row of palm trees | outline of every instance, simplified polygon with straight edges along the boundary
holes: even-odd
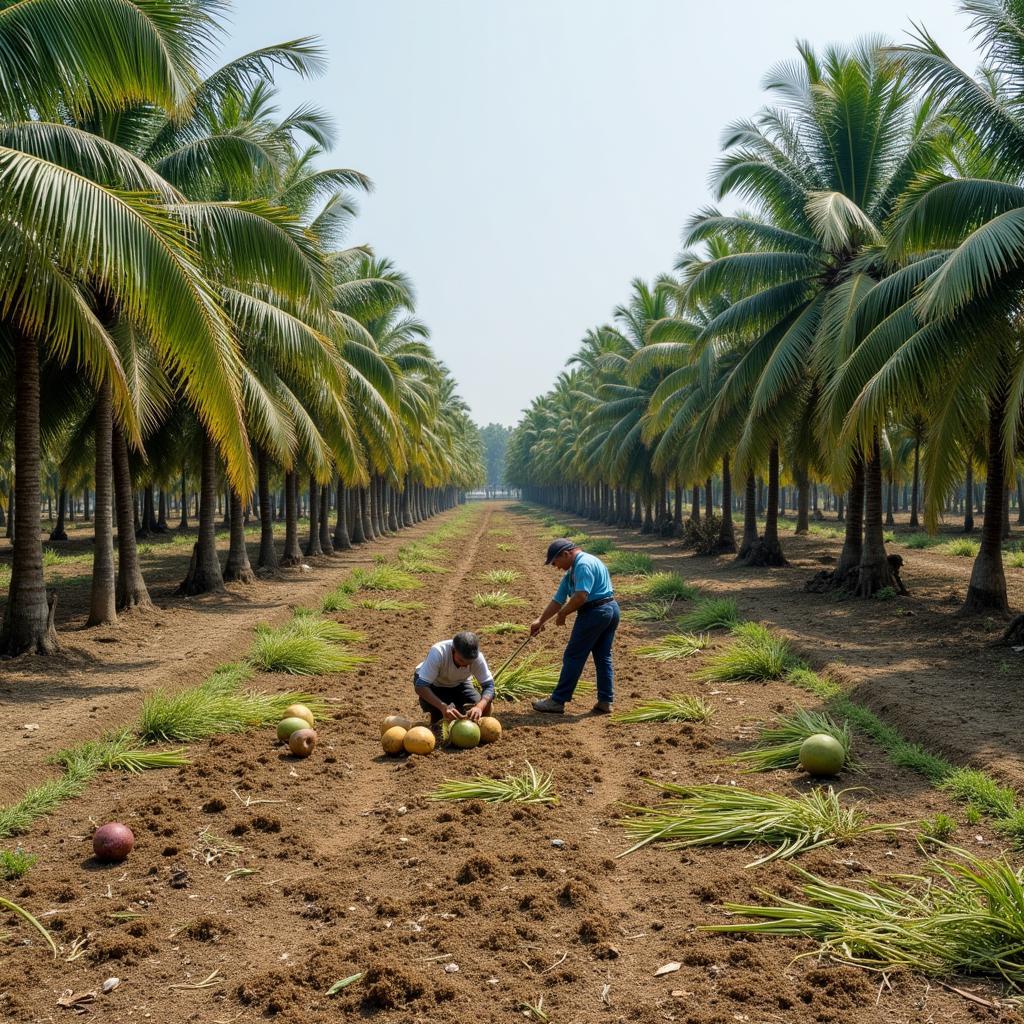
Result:
[[[310,37],[274,45],[214,68],[224,5],[197,0],[27,0],[0,6],[0,362],[7,460],[13,463],[13,561],[0,653],[52,652],[57,642],[43,579],[40,522],[41,466],[54,459],[67,489],[93,481],[95,543],[89,625],[106,624],[149,599],[134,543],[134,488],[141,483],[198,487],[199,534],[184,592],[201,593],[250,576],[241,508],[255,491],[263,528],[260,564],[274,566],[271,489],[280,482],[286,495],[286,562],[296,560],[299,479],[310,487],[311,553],[319,553],[327,507],[339,510],[333,537],[343,545],[431,514],[481,477],[480,440],[446,368],[433,355],[406,276],[364,247],[341,247],[357,193],[372,187],[360,171],[319,165],[334,136],[331,121],[311,105],[281,114],[275,103],[274,75],[284,70],[308,77],[322,71],[325,55]],[[216,502],[221,480],[230,488],[231,547],[224,570],[216,557]]]
[[[975,473],[985,479],[985,512],[980,545],[964,606],[966,611],[1008,612],[1001,544],[1010,485],[1021,449],[1024,378],[1021,311],[1024,277],[1024,6],[1014,0],[963,0],[984,62],[975,76],[957,66],[923,28],[902,47],[874,39],[820,53],[801,43],[795,59],[772,68],[765,83],[773,101],[752,118],[728,125],[712,180],[716,198],[734,208],[707,207],[691,218],[675,271],[650,285],[635,280],[630,300],[588,335],[555,386],[528,409],[509,446],[510,482],[614,521],[633,521],[642,505],[653,518],[664,508],[665,492],[721,475],[724,501],[719,551],[735,550],[750,565],[783,563],[776,512],[780,477],[794,482],[805,510],[812,479],[823,480],[846,495],[846,541],[831,582],[867,597],[894,583],[883,537],[883,482],[893,483],[909,451],[925,483],[923,518],[933,529],[951,491]],[[737,544],[729,515],[733,472],[745,494],[743,535]],[[766,520],[760,535],[753,505],[756,476],[767,476]]]

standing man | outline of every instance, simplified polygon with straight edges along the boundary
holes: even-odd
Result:
[[[539,633],[550,618],[555,617],[558,625],[564,625],[567,617],[575,612],[576,618],[564,655],[558,683],[550,697],[534,701],[533,708],[540,712],[561,714],[572,697],[588,656],[592,654],[596,671],[598,700],[591,711],[596,714],[610,714],[613,703],[613,669],[611,653],[615,634],[620,618],[620,610],[615,600],[609,572],[602,560],[585,552],[571,540],[560,537],[549,545],[545,564],[555,566],[565,573],[552,600],[530,627],[531,637]]]

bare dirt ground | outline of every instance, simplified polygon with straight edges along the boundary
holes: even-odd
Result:
[[[21,840],[40,860],[26,879],[0,888],[39,916],[62,945],[56,962],[25,924],[0,915],[0,1018],[45,1023],[74,1017],[57,1003],[63,992],[95,992],[109,975],[122,984],[85,1007],[105,1022],[261,1021],[304,1022],[369,1019],[391,1024],[524,1020],[523,1004],[542,1005],[552,1024],[768,1022],[842,1024],[996,1020],[1001,1014],[909,973],[878,976],[816,959],[810,942],[709,935],[698,927],[724,921],[721,900],[755,901],[760,889],[795,895],[795,874],[784,864],[750,870],[751,850],[641,850],[623,859],[622,803],[649,804],[658,797],[643,777],[688,782],[738,781],[753,788],[792,793],[808,784],[792,772],[739,777],[724,759],[748,744],[752,726],[797,703],[814,708],[814,699],[783,684],[708,685],[693,678],[701,658],[657,664],[637,657],[634,646],[665,628],[624,620],[616,645],[617,704],[679,692],[702,694],[717,712],[708,725],[621,725],[587,714],[592,700],[583,694],[564,717],[535,715],[524,702],[497,707],[505,732],[496,746],[397,760],[381,755],[378,723],[386,713],[414,711],[410,674],[430,643],[459,629],[532,616],[554,589],[558,573],[541,565],[549,530],[493,502],[476,508],[464,538],[446,545],[448,574],[425,576],[422,590],[395,596],[424,601],[426,609],[393,614],[356,609],[336,617],[370,637],[361,647],[375,660],[355,673],[301,682],[329,698],[334,715],[318,725],[322,744],[307,762],[282,754],[269,729],[192,746],[190,767],[133,777],[108,773]],[[987,635],[919,602],[832,603],[799,590],[833,542],[786,540],[789,556],[808,564],[768,573],[738,572],[726,563],[685,558],[671,545],[609,531],[620,546],[650,551],[659,569],[678,568],[710,594],[733,592],[747,616],[780,625],[819,666],[843,651],[844,671],[873,704],[885,696],[904,729],[954,749],[961,736],[927,730],[946,708],[966,730],[1013,731],[1015,711],[994,713],[986,666],[1010,655],[987,650]],[[960,808],[861,740],[864,771],[852,781],[871,821],[909,821],[944,812],[961,823],[955,840],[990,854],[1000,846],[986,826],[964,825]],[[849,884],[923,868],[912,830],[903,836],[874,836],[802,856],[801,867]],[[443,779],[520,770],[526,761],[553,774],[560,804],[544,808],[432,802],[428,795]],[[132,826],[137,848],[125,864],[106,868],[93,860],[88,839],[94,824],[115,818]],[[916,592],[963,587],[954,560],[910,555],[905,576]],[[473,594],[494,588],[476,577],[489,568],[515,568],[522,578],[505,588],[526,602],[518,609],[474,610]],[[495,666],[520,642],[515,635],[485,638],[485,653]],[[902,688],[948,670],[957,681],[912,698]],[[1014,772],[1009,742],[972,753]],[[557,661],[564,635],[552,626],[542,635],[545,660]],[[239,618],[234,639],[210,665],[240,654],[249,635]],[[361,971],[364,977],[333,998],[325,995],[332,982]],[[962,978],[954,983],[987,998],[998,990]],[[656,979],[655,970],[670,961],[680,970]],[[281,679],[264,675],[257,683],[277,689]],[[239,866],[256,873],[225,880]],[[208,620],[194,617],[187,637]]]

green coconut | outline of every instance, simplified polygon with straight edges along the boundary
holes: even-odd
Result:
[[[802,743],[799,753],[799,762],[801,769],[813,776],[834,776],[842,770],[846,759],[846,749],[834,736],[821,733],[811,735]]]
[[[288,743],[292,733],[300,729],[304,729],[309,728],[309,724],[305,719],[297,717],[289,717],[282,720],[277,727],[277,737],[281,742]]]
[[[470,748],[475,747],[480,743],[481,735],[479,726],[474,722],[468,719],[462,719],[454,722],[451,726],[449,732],[450,742],[455,746],[461,748]]]

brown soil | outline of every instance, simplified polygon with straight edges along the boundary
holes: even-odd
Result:
[[[523,1004],[542,1005],[552,1022],[658,1022],[962,1022],[999,1019],[1000,1013],[911,974],[875,975],[798,955],[814,950],[806,941],[708,935],[697,928],[724,921],[720,902],[755,900],[759,888],[794,895],[794,873],[783,864],[748,870],[752,851],[715,849],[670,852],[648,847],[622,859],[621,805],[658,799],[642,777],[699,782],[738,779],[723,757],[747,744],[752,726],[809,697],[783,684],[707,685],[692,678],[698,659],[655,664],[631,653],[639,641],[662,629],[624,620],[616,648],[618,704],[683,691],[702,694],[717,710],[710,725],[619,725],[591,715],[584,696],[562,717],[536,715],[523,703],[497,708],[505,730],[499,744],[468,751],[441,750],[426,758],[390,759],[380,752],[377,725],[386,713],[415,710],[409,677],[431,642],[459,628],[530,616],[550,597],[558,574],[541,566],[546,530],[501,506],[488,503],[464,538],[448,546],[450,573],[423,579],[424,612],[380,613],[357,609],[338,618],[373,637],[363,646],[376,660],[353,674],[312,681],[337,711],[319,725],[321,745],[307,762],[283,754],[270,729],[192,746],[190,767],[136,777],[108,773],[21,840],[40,860],[25,881],[0,885],[0,893],[37,913],[62,945],[57,962],[25,924],[1,915],[0,1012],[12,1021],[54,1021],[74,1016],[56,1004],[63,991],[95,991],[113,974],[122,984],[88,1006],[102,1021],[329,1021],[366,1018],[390,1023],[522,1020]],[[785,540],[793,570],[737,571],[723,561],[684,558],[676,547],[617,533],[616,543],[651,551],[661,568],[678,568],[712,593],[733,592],[746,615],[781,625],[811,657],[828,659],[836,642],[861,696],[890,708],[905,729],[955,750],[963,735],[928,731],[945,709],[967,730],[996,729],[985,671],[988,635],[915,597],[904,602],[836,603],[801,593],[800,584],[833,542]],[[1000,847],[987,826],[964,826],[961,809],[861,741],[865,772],[854,779],[871,820],[905,821],[944,812],[960,822],[957,840],[987,854]],[[433,803],[427,796],[445,778],[503,774],[527,761],[553,774],[560,802],[555,808]],[[923,867],[912,833],[811,852],[799,864],[834,880],[859,882]],[[134,829],[137,847],[124,865],[101,867],[90,857],[92,824],[114,819]],[[953,560],[908,552],[905,578],[916,594],[961,586]],[[475,576],[494,566],[518,569],[523,578],[506,588],[527,601],[521,609],[476,610],[471,596],[490,587]],[[791,772],[739,778],[753,788],[795,793],[807,785]],[[207,863],[198,838],[204,829],[243,848]],[[970,751],[1014,775],[1009,743]],[[491,664],[500,664],[519,639],[491,636],[484,643]],[[950,673],[942,687],[907,691],[930,678],[918,663]],[[219,661],[241,652],[247,632],[238,621]],[[564,633],[550,626],[542,648],[556,662]],[[333,998],[324,994],[335,981],[362,971],[364,977]],[[997,990],[962,978],[953,983],[991,999]],[[681,969],[658,979],[654,971],[671,961]],[[1012,731],[1014,720],[1000,711],[998,728]],[[257,873],[224,880],[238,866]]]

